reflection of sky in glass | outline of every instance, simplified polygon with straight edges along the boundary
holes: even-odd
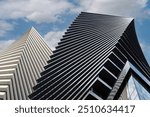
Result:
[[[128,82],[127,87],[127,95],[130,100],[140,100],[138,99],[143,100],[150,100],[150,95],[148,91],[134,78],[131,76]]]

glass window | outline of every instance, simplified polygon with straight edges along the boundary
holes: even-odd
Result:
[[[150,95],[148,91],[136,80],[133,76],[131,76],[128,82],[127,87],[127,93],[128,99],[133,100],[149,100],[150,99]]]

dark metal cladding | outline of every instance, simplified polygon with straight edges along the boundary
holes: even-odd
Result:
[[[38,99],[44,100],[47,99],[54,100],[52,99],[59,100],[77,100],[90,99],[118,99],[126,85],[129,78],[132,74],[137,75],[143,86],[150,92],[150,68],[144,57],[144,56],[138,42],[135,31],[134,22],[133,18],[126,18],[117,16],[105,15],[90,13],[82,12],[74,21],[69,28],[59,43],[49,61],[47,66],[45,66],[45,71],[41,73],[41,78],[37,79],[38,84],[34,88],[35,91],[28,97],[35,100]],[[134,67],[142,74],[143,74],[144,78],[141,78],[135,70]]]

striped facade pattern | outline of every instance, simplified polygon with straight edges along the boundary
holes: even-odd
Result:
[[[134,22],[133,18],[127,18],[115,16],[97,14],[82,12],[73,22],[59,43],[50,59],[45,67],[45,71],[41,72],[41,77],[37,81],[37,85],[33,87],[34,91],[29,97],[29,98],[34,100],[39,99],[43,100],[47,99],[54,100],[74,100],[97,99],[102,100],[111,99],[119,99],[120,96],[129,78],[133,74],[138,76],[139,80],[146,89],[150,92],[150,67],[145,59],[141,49],[138,42],[135,31]],[[140,77],[139,72],[144,78]],[[138,72],[137,74],[136,69]]]
[[[30,30],[26,32],[23,36],[12,44],[5,50],[0,54],[0,99],[9,100],[25,100],[29,99],[28,96],[28,95],[32,93],[33,89],[32,88],[35,84],[36,86],[36,80],[39,76],[40,78],[40,72],[42,72],[44,68],[42,67],[45,66],[47,64],[47,60],[51,58],[49,57],[52,53],[50,49],[43,40],[43,39],[37,31],[33,28],[30,29]]]

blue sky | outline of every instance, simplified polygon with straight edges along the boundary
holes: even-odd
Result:
[[[70,24],[78,14],[82,11],[86,11],[96,13],[115,15],[130,17],[134,17],[135,19],[135,23],[137,35],[141,46],[146,57],[149,63],[150,63],[150,11],[150,1],[148,0],[0,0],[0,9],[1,7],[0,14],[0,51],[7,47],[8,46],[17,39],[32,26],[36,28],[38,31],[44,38],[47,43],[50,47],[50,48],[54,49],[62,35]]]

